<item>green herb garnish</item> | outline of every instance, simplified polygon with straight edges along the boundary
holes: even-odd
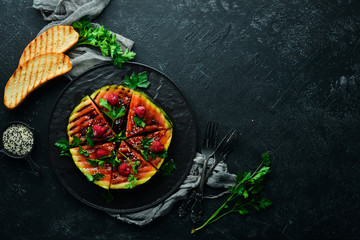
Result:
[[[100,166],[102,168],[103,168],[105,163],[109,163],[115,168],[117,168],[120,164],[121,163],[118,159],[116,155],[117,155],[115,151],[111,151],[111,154],[109,156],[105,156],[98,159],[86,159],[87,162],[91,165],[95,167]]]
[[[148,82],[148,77],[146,72],[144,72],[137,74],[134,71],[131,76],[125,76],[125,81],[124,79],[123,85],[127,87],[135,90],[137,87],[142,88],[147,88],[150,84],[149,80]]]
[[[116,119],[117,119],[124,116],[125,114],[125,107],[123,106],[116,108],[114,107],[105,99],[100,98],[99,103],[100,106],[104,107],[107,111],[101,111],[111,119],[112,123],[111,127],[113,127],[113,125]]]
[[[121,141],[126,139],[126,137],[123,131],[113,137],[106,140],[109,142],[121,142]]]
[[[93,129],[90,127],[87,132],[86,134],[86,138],[85,141],[86,139],[86,144],[91,147],[95,146],[94,145],[94,142],[92,138],[93,138]]]
[[[270,156],[268,152],[262,154],[262,162],[258,167],[253,173],[249,172],[241,173],[240,171],[237,175],[236,179],[236,183],[233,187],[229,187],[230,195],[223,205],[221,205],[219,209],[215,211],[211,217],[201,226],[191,231],[193,233],[216,221],[230,213],[238,213],[241,215],[245,215],[249,213],[249,208],[251,207],[258,211],[265,209],[272,205],[272,202],[268,198],[256,196],[263,188],[262,183],[264,181],[264,177],[270,172]]]
[[[143,128],[146,126],[145,119],[141,118],[137,116],[133,116],[133,119],[136,126],[139,126]]]
[[[105,175],[101,173],[92,174],[84,173],[88,180],[89,181],[93,182],[94,181],[98,181],[106,177],[105,176]]]
[[[104,56],[110,56],[112,59],[112,63],[120,68],[121,68],[123,63],[127,62],[135,57],[135,53],[126,49],[123,51],[121,48],[121,44],[117,43],[116,36],[114,33],[107,29],[102,26],[99,28],[91,27],[90,21],[85,17],[80,20],[73,23],[72,26],[79,31],[79,38],[77,46],[84,45],[90,45],[99,48],[101,52]]]
[[[137,178],[133,176],[135,175],[131,174],[130,174],[128,178],[128,182],[130,182],[124,187],[132,189],[135,185],[136,187],[137,182]]]
[[[78,153],[87,157],[89,156],[89,153],[85,150],[81,147],[83,146],[79,146]]]
[[[164,176],[168,176],[172,175],[173,171],[176,169],[177,165],[172,158],[171,160],[162,165],[159,170],[160,170],[160,174]]]

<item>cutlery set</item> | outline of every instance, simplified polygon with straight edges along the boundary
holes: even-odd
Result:
[[[198,223],[202,216],[202,203],[204,196],[204,185],[207,180],[211,175],[214,170],[219,163],[225,161],[232,150],[238,137],[238,133],[236,129],[233,128],[229,130],[227,134],[223,137],[219,143],[217,143],[218,133],[218,123],[214,121],[208,121],[206,126],[201,149],[204,159],[199,185],[189,193],[186,199],[182,203],[178,210],[179,217],[184,217],[190,213],[191,219],[193,223]],[[213,164],[207,172],[208,161],[210,158],[214,158]]]

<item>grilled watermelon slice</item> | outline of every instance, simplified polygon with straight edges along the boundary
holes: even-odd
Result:
[[[89,129],[94,127],[95,125],[99,125],[103,128],[105,128],[105,132],[99,137],[94,137],[93,140],[96,141],[100,141],[108,139],[114,137],[115,135],[114,131],[110,127],[104,117],[89,96],[86,96],[81,100],[80,104],[76,106],[70,116],[69,121],[67,128],[68,135],[69,139],[69,143],[72,144],[74,136],[77,136],[80,140],[84,141],[87,133]]]
[[[69,150],[72,156],[73,160],[76,165],[84,175],[93,175],[99,173],[104,175],[105,177],[99,180],[94,180],[94,183],[102,188],[109,189],[112,171],[112,166],[110,163],[106,163],[102,166],[94,166],[89,163],[86,159],[97,160],[97,155],[96,153],[98,149],[102,149],[106,151],[110,154],[115,148],[115,143],[107,143],[101,144],[96,142],[93,147],[86,145],[82,146],[83,151],[86,151],[90,156],[85,156],[79,153],[79,147],[73,148]]]
[[[105,112],[109,110],[99,105],[100,101],[100,99],[104,99],[107,100],[108,96],[114,93],[117,97],[117,104],[112,107],[116,108],[120,108],[124,105],[125,111],[126,114],[130,104],[130,103],[133,92],[132,90],[126,87],[122,86],[114,85],[110,85],[112,86],[105,86],[100,89],[96,91],[90,96],[99,107],[101,111]],[[114,127],[119,130],[126,116],[125,114],[124,116],[114,120]]]
[[[129,109],[127,125],[126,130],[126,137],[131,137],[137,135],[143,134],[156,131],[169,129],[172,128],[172,123],[169,118],[163,110],[157,106],[150,100],[146,94],[139,92],[134,91],[133,94]],[[145,111],[144,115],[140,117],[136,115],[136,109],[140,106],[145,107]],[[145,124],[142,126],[140,125]]]
[[[152,166],[144,160],[140,153],[130,148],[123,140],[119,147],[117,157],[122,163],[134,165],[130,169],[130,175],[125,175],[121,174],[118,169],[113,169],[112,177],[111,178],[110,189],[123,189],[132,188],[136,186],[140,185],[146,182],[155,174],[157,170]]]
[[[156,157],[154,159],[151,153],[151,149],[152,149],[155,142],[160,142],[163,147],[164,147],[164,151],[167,151],[171,141],[172,137],[173,129],[171,128],[172,129],[158,131],[144,135],[134,137],[126,139],[126,141],[129,145],[130,146],[137,150],[142,151],[143,154],[147,154],[148,161],[155,167],[159,169],[163,162],[165,158],[162,153],[158,154],[155,153]],[[146,160],[146,157],[143,158]]]

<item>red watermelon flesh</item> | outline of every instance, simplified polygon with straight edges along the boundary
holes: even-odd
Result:
[[[117,96],[117,104],[112,107],[117,108],[124,106],[125,110],[125,113],[127,113],[130,103],[133,92],[132,90],[126,87],[122,86],[114,85],[110,85],[112,86],[106,86],[101,88],[96,91],[90,96],[99,107],[101,111],[109,111],[103,107],[99,105],[100,99],[104,99],[107,100],[108,96],[114,94]],[[118,129],[120,129],[120,128],[126,116],[125,114],[124,116],[119,118],[114,121],[114,127]]]
[[[139,150],[144,150],[143,143],[142,145],[142,140],[144,140],[144,138],[151,139],[153,139],[152,140],[149,145],[149,151],[151,150],[155,142],[160,142],[166,151],[167,151],[170,144],[172,138],[172,134],[173,130],[171,129],[167,129],[169,130],[163,130],[147,134],[148,135],[143,135],[130,138],[126,139],[126,141],[129,145],[135,149]],[[162,164],[164,160],[165,159],[158,156],[155,159],[151,157],[149,153],[148,158],[148,159],[151,164],[158,169],[159,169]]]
[[[127,125],[126,130],[126,137],[130,137],[151,132],[168,129],[172,128],[172,124],[169,118],[163,110],[157,106],[143,93],[134,91],[133,94],[129,109]],[[135,109],[140,106],[145,107],[145,114],[140,120],[145,123],[144,127],[140,125],[136,124],[134,118],[140,119],[135,113]]]
[[[102,149],[106,151],[110,154],[115,148],[115,143],[107,143],[101,144],[96,142],[93,147],[86,145],[82,146],[82,149],[88,153],[89,153],[89,157],[79,153],[79,147],[74,148],[70,149],[70,152],[74,161],[76,165],[84,175],[88,174],[92,175],[98,173],[104,174],[106,176],[98,181],[94,181],[95,184],[106,189],[109,189],[112,172],[112,165],[109,163],[105,163],[103,167],[97,166],[93,166],[85,159],[97,159],[96,151],[99,149]]]
[[[87,131],[92,128],[96,125],[100,125],[101,127],[105,128],[105,132],[101,137],[93,138],[94,141],[99,141],[108,139],[115,136],[114,131],[110,127],[105,119],[97,107],[90,98],[91,97],[87,96],[82,99],[79,105],[77,105],[73,111],[70,116],[69,121],[67,128],[69,140],[69,143],[72,144],[74,135],[83,141],[85,140]]]
[[[143,158],[139,153],[132,149],[123,141],[122,141],[120,145],[119,150],[117,156],[121,163],[134,164],[136,173],[131,167],[130,175],[124,176],[120,173],[118,169],[113,169],[111,180],[110,189],[120,189],[131,188],[142,184],[146,182],[156,173],[156,169],[146,162]],[[136,181],[132,183],[129,180],[131,174],[135,177]],[[130,187],[131,183],[133,185]],[[138,164],[135,163],[138,162]]]

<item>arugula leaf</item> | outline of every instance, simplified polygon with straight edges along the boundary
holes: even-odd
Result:
[[[148,77],[146,72],[144,72],[137,74],[134,71],[131,76],[125,76],[125,78],[123,84],[123,85],[127,87],[135,90],[137,87],[142,88],[147,88],[150,84],[149,80],[148,82]]]
[[[145,119],[141,118],[137,116],[133,116],[133,119],[136,126],[139,126],[143,128],[146,126]]]
[[[116,35],[112,32],[102,26],[99,28],[91,27],[90,21],[85,17],[80,20],[73,23],[72,26],[79,31],[79,38],[77,46],[82,45],[90,45],[99,48],[101,52],[104,56],[111,56],[113,64],[121,68],[123,63],[127,62],[135,57],[136,53],[128,50],[129,49],[122,50],[121,46],[116,40]]]
[[[160,167],[160,171],[161,175],[165,176],[169,176],[172,175],[173,171],[176,169],[177,165],[172,158],[171,160],[167,162]]]
[[[229,187],[230,195],[224,204],[217,210],[214,213],[203,225],[191,231],[193,233],[216,221],[230,213],[235,212],[244,215],[251,213],[248,208],[249,206],[253,208],[258,211],[265,209],[272,205],[272,203],[267,197],[258,198],[257,194],[259,194],[263,188],[262,183],[266,175],[271,172],[269,167],[270,163],[270,156],[267,152],[262,155],[262,161],[254,172],[247,172],[243,173],[239,172],[236,177],[236,185]],[[231,203],[234,207],[229,207]]]

